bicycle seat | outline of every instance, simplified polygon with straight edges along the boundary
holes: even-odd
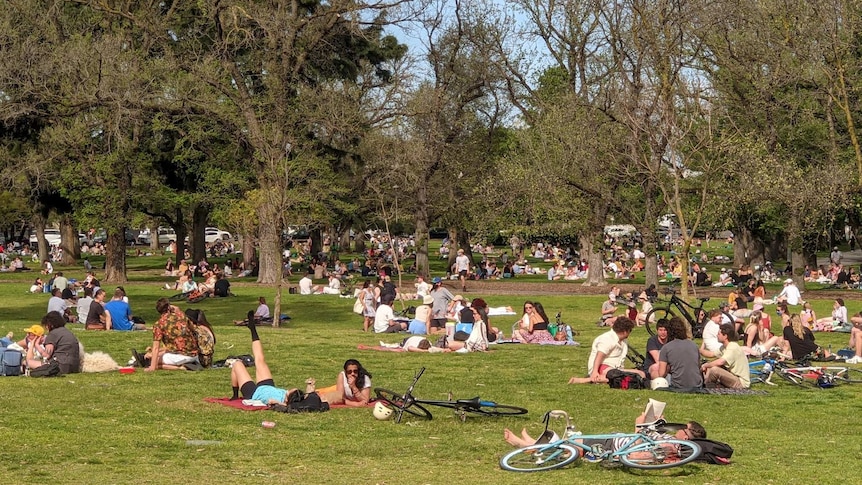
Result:
[[[456,404],[465,406],[478,408],[481,407],[481,400],[479,396],[469,399],[463,399],[455,400]]]
[[[710,297],[698,297],[698,301],[699,300],[702,302],[706,302],[710,300]]]

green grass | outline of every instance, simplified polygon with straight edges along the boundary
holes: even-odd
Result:
[[[297,386],[312,375],[324,386],[332,381],[346,358],[358,358],[372,372],[374,385],[402,392],[420,366],[428,367],[414,394],[425,399],[443,399],[449,391],[462,398],[477,396],[530,409],[528,416],[499,419],[469,418],[464,424],[446,411],[433,408],[433,421],[381,422],[372,418],[370,409],[340,409],[316,415],[284,415],[267,411],[245,412],[203,402],[204,397],[229,395],[229,369],[217,369],[196,373],[81,374],[52,379],[0,378],[0,433],[9,438],[1,460],[13,483],[228,483],[497,483],[750,483],[802,484],[853,480],[862,452],[858,407],[862,387],[845,386],[828,390],[805,390],[778,385],[765,396],[717,396],[612,390],[604,386],[568,386],[568,377],[585,372],[590,341],[603,330],[594,326],[602,296],[501,296],[472,294],[486,298],[490,305],[520,307],[524,299],[539,299],[551,314],[561,310],[565,320],[581,331],[582,347],[497,346],[489,353],[460,355],[399,354],[356,350],[356,345],[399,340],[398,335],[381,337],[361,332],[361,320],[350,312],[352,300],[326,296],[304,297],[286,294],[284,311],[294,318],[286,327],[259,331],[278,385]],[[650,397],[668,402],[667,418],[678,421],[693,419],[705,425],[711,437],[731,444],[737,450],[729,467],[698,464],[662,472],[641,472],[584,463],[564,470],[525,475],[499,470],[498,461],[511,448],[501,440],[503,427],[540,433],[542,413],[551,409],[566,409],[583,432],[628,431]],[[218,340],[216,358],[250,351],[248,331],[230,324],[253,307],[260,294],[272,302],[274,289],[236,280],[236,298],[207,300],[198,305],[215,325]],[[23,329],[42,318],[47,296],[25,294],[33,275],[2,275],[0,286],[0,332],[14,331],[20,337]],[[151,323],[155,318],[154,301],[170,292],[160,289],[162,257],[130,263],[132,282],[126,285],[134,311]],[[132,347],[143,348],[152,339],[149,333],[86,332],[72,327],[88,351],[103,350],[123,365]],[[846,345],[847,334],[817,334],[818,341],[837,349]],[[491,322],[509,332],[516,317],[497,317]],[[630,342],[642,350],[648,335],[637,329]],[[831,301],[815,301],[815,309],[820,316],[829,315]],[[189,439],[218,441],[216,445],[188,445]],[[274,430],[260,427],[262,419],[276,421]],[[80,277],[84,271],[68,268],[66,274]],[[859,311],[858,304],[848,302],[850,312]]]

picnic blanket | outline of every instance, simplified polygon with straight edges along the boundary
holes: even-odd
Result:
[[[358,344],[357,347],[358,350],[374,350],[378,351],[399,352],[407,352],[403,348],[399,347],[395,348],[378,345],[375,346],[373,345]]]
[[[206,397],[203,401],[212,403],[219,404],[241,410],[250,411],[268,410],[270,408],[259,401],[245,400],[240,399],[232,400],[230,398]],[[333,405],[330,405],[330,409],[337,409],[351,407],[344,404],[337,404]],[[375,402],[371,400],[366,407],[373,407]],[[260,403],[256,405],[252,403]]]
[[[488,313],[487,311],[488,316],[499,316],[516,315],[518,314],[514,311],[506,311],[505,309],[497,308],[492,307],[491,309],[490,307]]]
[[[767,395],[767,392],[763,390],[756,390],[748,388],[737,389],[723,388],[660,388],[656,390],[673,392],[686,393],[708,394],[725,395]]]

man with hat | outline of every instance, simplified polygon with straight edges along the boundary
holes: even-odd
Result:
[[[442,284],[442,279],[436,276],[432,281],[432,286],[430,294],[433,300],[430,327],[433,333],[437,329],[445,330],[448,312],[450,304],[455,298],[453,294],[446,288]]]
[[[799,305],[801,302],[801,294],[798,288],[792,279],[789,278],[784,281],[784,287],[775,300],[777,304],[784,302],[791,306]]]

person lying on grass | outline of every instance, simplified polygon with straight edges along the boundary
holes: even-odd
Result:
[[[688,421],[685,426],[674,433],[662,432],[646,429],[639,429],[638,425],[645,424],[646,414],[642,412],[635,421],[635,432],[645,435],[654,440],[666,440],[675,439],[679,440],[706,439],[708,433],[703,426],[695,421]],[[550,443],[561,439],[555,433],[551,436],[543,436],[538,439],[531,437],[524,428],[519,436],[507,428],[503,430],[506,442],[517,448],[522,448],[536,444]],[[631,439],[628,434],[617,433],[621,436],[617,438],[597,439],[586,438],[575,440],[590,447],[600,446],[605,450],[615,451],[623,448],[629,444]],[[633,458],[637,458],[637,452],[628,455]],[[675,452],[674,448],[669,450],[670,454]],[[662,415],[656,419],[663,419]]]
[[[358,360],[350,359],[344,362],[343,371],[338,374],[335,385],[315,390],[315,379],[310,377],[307,381],[306,393],[317,392],[323,401],[333,404],[342,404],[352,407],[361,407],[367,405],[370,399],[371,385],[371,375],[361,364]]]
[[[240,399],[240,393],[243,399],[257,400],[268,405],[278,404],[287,405],[291,394],[297,392],[297,388],[285,389],[276,387],[269,367],[265,360],[263,348],[259,338],[256,325],[247,325],[251,333],[252,343],[252,350],[255,366],[255,379],[253,379],[242,361],[238,360],[231,365],[231,372],[232,400]]]

